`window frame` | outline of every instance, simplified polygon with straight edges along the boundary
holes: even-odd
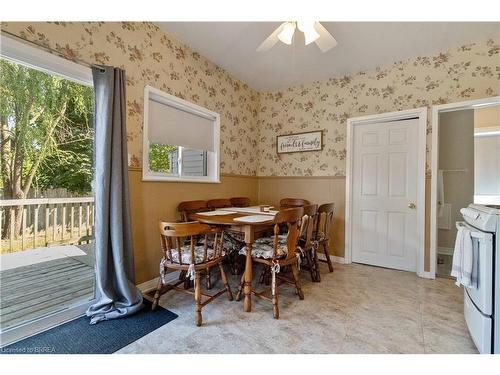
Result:
[[[473,204],[490,205],[500,205],[500,194],[476,194],[476,185],[479,179],[477,175],[478,169],[476,166],[476,162],[478,162],[476,151],[477,149],[476,140],[484,138],[495,137],[499,137],[500,142],[500,125],[496,126],[480,127],[474,129],[474,190]]]
[[[220,115],[196,104],[167,93],[148,85],[144,90],[143,132],[142,169],[142,181],[180,182],[203,183],[220,183]],[[149,101],[151,98],[159,102],[187,112],[196,115],[213,120],[214,127],[213,148],[214,152],[207,152],[207,176],[187,176],[182,174],[182,151],[184,147],[178,146],[179,153],[177,174],[167,174],[159,172],[153,172],[149,170]]]
[[[1,37],[1,45],[0,56],[5,59],[21,65],[72,81],[86,86],[93,87],[93,81],[91,68],[60,57],[45,51],[43,49],[34,47],[25,42],[21,42],[2,34]]]

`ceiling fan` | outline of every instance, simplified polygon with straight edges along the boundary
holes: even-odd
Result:
[[[269,51],[279,40],[288,45],[291,45],[296,28],[300,31],[304,33],[305,41],[305,45],[315,42],[322,52],[326,52],[337,45],[337,41],[333,37],[326,28],[316,21],[288,21],[283,23],[268,37],[264,41],[257,49],[257,52]]]

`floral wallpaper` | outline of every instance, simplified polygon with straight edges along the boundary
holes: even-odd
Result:
[[[292,87],[276,92],[257,92],[199,54],[167,35],[152,23],[100,22],[62,22],[34,23],[2,22],[2,29],[57,50],[70,58],[77,58],[88,62],[118,66],[127,71],[127,121],[130,161],[132,167],[141,167],[143,110],[143,89],[147,84],[220,113],[221,117],[221,172],[242,175],[277,176],[345,176],[346,120],[351,117],[500,95],[500,44],[498,39],[469,44],[431,56],[413,58],[373,70]],[[323,151],[277,155],[275,149],[276,135],[307,131],[323,128],[325,146]],[[429,156],[430,132],[429,128],[427,146]]]
[[[126,70],[127,82],[127,119],[128,149],[130,156],[130,167],[141,167],[143,112],[143,94],[145,85],[149,85],[217,112],[221,115],[221,172],[245,175],[256,175],[258,160],[255,151],[258,140],[257,122],[259,94],[255,91],[194,51],[167,35],[152,23],[98,22],[65,22],[31,23],[2,22],[1,27],[5,30],[61,52],[70,59],[79,59],[87,62],[117,66]]]
[[[488,40],[480,43],[473,43],[431,56],[419,57],[403,61],[396,62],[389,66],[347,76],[331,78],[325,81],[292,87],[282,91],[261,93],[259,116],[259,159],[258,176],[345,176],[346,140],[346,120],[351,117],[401,110],[500,95],[500,41]],[[275,149],[276,135],[315,130],[324,129],[324,149],[320,152],[313,152],[277,155]],[[428,111],[427,166],[429,163],[431,111]]]

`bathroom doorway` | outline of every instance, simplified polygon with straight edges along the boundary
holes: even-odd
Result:
[[[437,260],[436,275],[450,277],[453,252],[457,230],[455,223],[461,220],[460,209],[467,206],[473,202],[474,188],[474,115],[475,109],[463,109],[439,114],[439,131],[438,194],[437,227]]]
[[[432,179],[431,184],[431,272],[442,277],[450,277],[456,234],[457,234],[456,223],[463,220],[460,210],[471,204],[500,205],[500,96],[473,101],[433,107]]]

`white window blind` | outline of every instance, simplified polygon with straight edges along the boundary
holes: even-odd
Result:
[[[220,183],[220,115],[203,107],[164,92],[147,85],[144,90],[144,106],[145,110],[143,134],[143,181],[168,181],[214,183]]]
[[[188,112],[178,107],[150,99],[149,102],[149,142],[170,145],[180,146],[192,149],[199,150],[214,151],[214,119],[204,114]]]

